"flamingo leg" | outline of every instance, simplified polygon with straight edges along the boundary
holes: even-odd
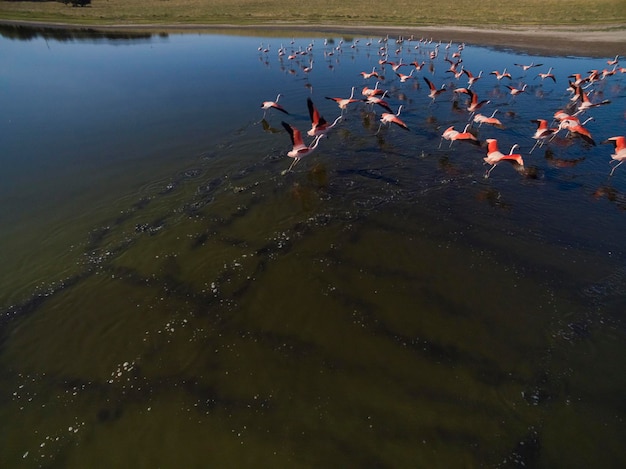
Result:
[[[610,176],[612,176],[614,171],[615,171],[615,169],[621,165],[625,160],[623,160],[618,163],[618,164],[613,167],[610,173]]]

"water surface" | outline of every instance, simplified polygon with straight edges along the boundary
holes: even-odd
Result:
[[[616,73],[590,85],[592,99],[612,102],[584,113],[597,145],[560,135],[532,153],[535,118],[548,118],[569,103],[568,75],[609,68],[606,58],[532,56],[518,52],[467,44],[461,51],[463,66],[482,77],[471,88],[489,103],[479,112],[490,115],[496,108],[505,128],[473,127],[480,140],[498,138],[502,152],[519,143],[526,168],[500,163],[486,179],[485,146],[441,142],[441,132],[452,124],[460,131],[469,120],[465,96],[451,90],[468,84],[447,71],[458,44],[388,39],[389,60],[427,63],[405,83],[379,63],[382,38],[306,38],[211,35],[174,35],[135,39],[2,38],[0,74],[0,162],[1,347],[0,458],[10,467],[615,467],[624,466],[624,254],[621,240],[624,223],[626,167],[609,176],[612,146],[600,142],[625,131],[626,75]],[[379,125],[382,108],[355,102],[316,150],[286,174],[291,146],[281,120],[308,131],[307,96],[330,122],[341,112],[331,97],[345,97],[377,82],[359,75],[375,67],[385,75],[379,85],[410,130]],[[512,98],[505,82],[488,73],[506,67],[513,74],[512,85],[528,83],[527,92]],[[278,96],[290,115],[271,110],[264,115],[259,104]],[[432,103],[423,76],[449,89]],[[556,83],[535,76],[553,66]],[[544,64],[525,72],[515,64]]]

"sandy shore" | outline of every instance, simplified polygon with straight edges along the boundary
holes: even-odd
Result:
[[[39,28],[52,28],[85,29],[107,31],[170,33],[226,31],[308,31],[312,33],[344,34],[381,37],[385,35],[424,38],[431,38],[436,41],[449,42],[461,42],[521,50],[533,53],[598,57],[610,57],[626,55],[626,24],[571,26],[516,26],[483,28],[448,26],[398,26],[291,24],[280,23],[257,25],[213,25],[179,24],[167,25],[157,24],[135,25],[113,25],[85,26],[55,23],[46,23],[0,20],[0,24]]]

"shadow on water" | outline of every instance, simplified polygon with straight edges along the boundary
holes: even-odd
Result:
[[[0,24],[0,36],[13,40],[28,41],[39,38],[64,42],[79,41],[93,43],[101,43],[107,41],[120,43],[125,42],[149,41],[155,37],[167,37],[167,33],[154,34],[143,32],[134,32],[110,31],[85,27],[83,28],[73,28],[69,29],[57,27],[13,25],[7,24]]]

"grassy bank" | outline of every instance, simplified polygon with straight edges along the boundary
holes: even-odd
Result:
[[[0,0],[0,19],[13,20],[55,22],[89,25],[160,24],[233,24],[238,25],[295,23],[299,24],[384,25],[416,26],[439,25],[485,27],[492,25],[539,25],[588,26],[608,24],[626,24],[626,2],[622,0],[521,0],[517,2],[504,2],[500,0],[438,0],[435,4],[422,0],[388,0],[383,3],[377,0],[361,0],[357,3],[334,0],[318,0],[314,2],[295,2],[288,6],[284,1],[270,0],[92,0],[92,5],[84,8],[68,6],[58,2],[32,2]]]

